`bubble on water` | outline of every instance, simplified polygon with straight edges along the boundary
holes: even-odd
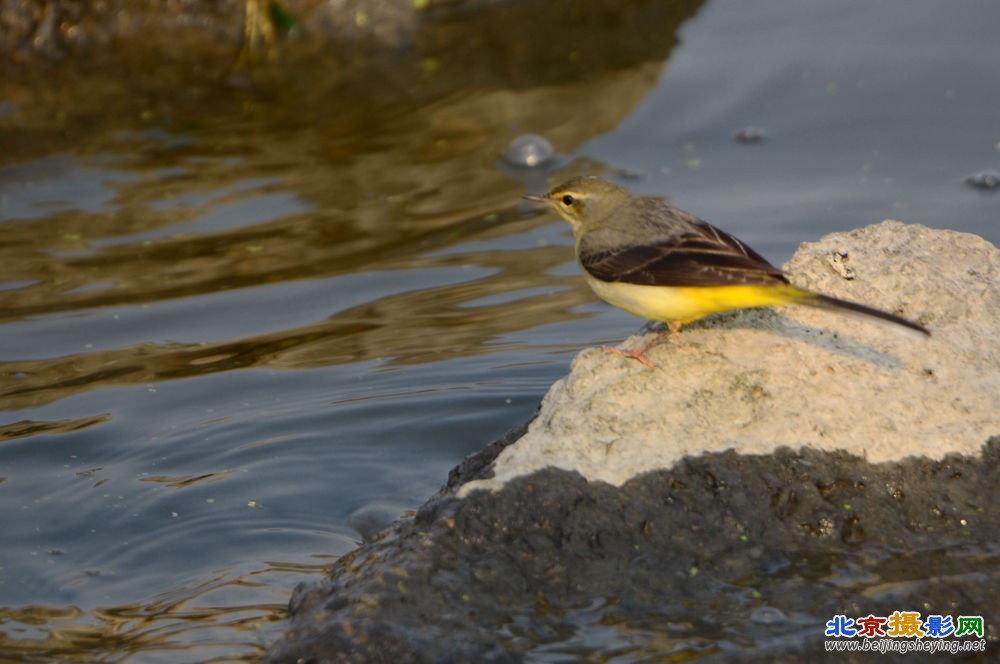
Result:
[[[356,510],[348,516],[348,523],[362,538],[366,542],[373,541],[379,533],[401,516],[405,511],[404,507],[396,505],[377,503],[372,503]]]
[[[766,137],[766,132],[762,128],[751,126],[747,126],[735,132],[734,137],[737,142],[744,143],[758,143],[764,141]]]
[[[750,620],[755,623],[768,625],[786,622],[787,618],[781,610],[774,607],[767,606],[763,606],[754,609],[750,615]]]
[[[537,168],[551,161],[555,155],[555,150],[549,141],[541,135],[527,134],[515,138],[509,145],[504,155],[505,161],[514,166],[525,168]]]
[[[1000,172],[995,170],[987,169],[968,176],[965,180],[966,184],[976,189],[992,191],[1000,189]]]

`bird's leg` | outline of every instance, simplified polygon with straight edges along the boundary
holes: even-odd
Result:
[[[645,323],[641,329],[643,335],[655,332],[661,333],[668,329],[669,329],[667,324],[663,322],[654,320],[650,320]]]
[[[646,366],[651,368],[655,368],[655,364],[645,355],[647,351],[668,336],[675,333],[679,333],[682,323],[679,321],[666,321],[666,329],[655,336],[652,341],[645,344],[638,350],[625,350],[613,347],[604,347],[605,352],[617,354],[630,359],[634,359]]]

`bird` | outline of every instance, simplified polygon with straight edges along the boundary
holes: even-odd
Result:
[[[787,274],[734,236],[685,211],[668,204],[663,197],[638,195],[621,186],[597,176],[577,176],[543,194],[526,194],[525,199],[550,205],[573,229],[577,259],[587,283],[601,299],[634,315],[666,324],[666,331],[638,350],[605,349],[654,367],[645,353],[669,334],[680,332],[681,326],[711,314],[732,310],[790,304],[795,304],[859,314],[896,324],[930,336],[928,328],[891,313],[858,303],[806,290],[791,283]]]

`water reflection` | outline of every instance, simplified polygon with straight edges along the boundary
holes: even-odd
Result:
[[[308,40],[286,43],[276,64],[251,72],[238,90],[223,84],[233,59],[213,70],[220,44],[175,60],[156,55],[172,33],[166,29],[144,48],[67,59],[40,72],[0,61],[3,150],[0,159],[0,410],[10,415],[0,427],[0,529],[12,542],[0,564],[0,652],[30,661],[253,661],[269,644],[295,581],[320,575],[325,558],[356,546],[347,520],[374,499],[409,507],[432,491],[459,457],[528,413],[556,370],[507,353],[520,331],[574,319],[591,296],[566,266],[573,259],[564,224],[517,205],[526,185],[540,189],[547,172],[513,174],[497,164],[511,139],[526,132],[544,135],[563,155],[629,116],[658,78],[679,26],[701,2],[575,2],[489,3],[479,11],[449,4],[425,15],[406,49],[334,48]]]
[[[312,578],[324,569],[324,564],[269,563],[265,568],[237,575],[221,571],[188,587],[176,588],[131,604],[96,608],[89,614],[80,608],[37,605],[14,608],[0,608],[0,652],[19,661],[53,661],[70,662],[125,661],[140,654],[143,661],[197,662],[253,662],[260,658],[271,641],[278,636],[288,597],[276,594],[273,602],[260,603],[261,591],[294,585],[296,577]]]
[[[39,422],[31,420],[24,420],[0,426],[0,441],[17,438],[43,434],[56,434],[77,431],[110,421],[110,414],[104,413],[95,416],[69,420],[60,420],[44,422]]]
[[[255,368],[305,369],[382,359],[382,366],[431,363],[495,351],[497,340],[511,332],[579,316],[573,309],[590,298],[573,277],[554,274],[572,258],[562,225],[515,206],[522,187],[494,168],[495,155],[460,181],[439,181],[416,171],[397,183],[374,175],[384,164],[369,165],[366,185],[331,186],[343,173],[266,176],[272,166],[242,157],[202,154],[205,145],[195,141],[170,145],[168,156],[146,147],[126,158],[109,153],[64,159],[61,168],[46,173],[42,196],[3,210],[5,241],[0,248],[6,290],[0,291],[0,340],[5,350],[0,366],[0,404],[19,418],[0,426],[0,442],[49,441],[52,451],[66,449],[72,436],[100,430],[131,416],[127,403],[107,403],[103,411],[69,417],[56,410],[34,411],[97,390],[146,386]],[[245,574],[197,572],[194,583],[144,598],[149,579],[125,580],[153,564],[160,578],[175,576],[186,562],[159,551],[171,539],[189,540],[185,548],[213,548],[213,537],[230,538],[228,525],[216,514],[154,531],[145,511],[135,505],[143,485],[187,493],[215,483],[221,497],[234,493],[234,471],[209,448],[192,471],[136,474],[141,465],[126,462],[133,442],[108,437],[110,464],[87,459],[73,474],[94,492],[114,493],[112,537],[92,543],[45,518],[58,501],[78,495],[72,514],[84,529],[108,520],[107,507],[95,509],[80,488],[38,486],[39,497],[2,498],[53,507],[10,520],[9,533],[40,527],[39,541],[72,542],[77,549],[71,557],[49,547],[36,570],[32,558],[19,560],[3,579],[26,573],[46,579],[34,593],[88,597],[101,592],[106,573],[115,579],[115,599],[128,586],[141,599],[91,609],[75,603],[14,605],[0,610],[0,651],[27,660],[256,661],[280,630],[288,595],[296,580],[320,575],[322,565],[273,564]],[[156,444],[142,427],[133,435],[155,455]],[[191,416],[180,410],[160,414],[178,421]],[[65,561],[55,575],[45,567],[57,558]],[[141,488],[123,488],[124,475]],[[134,547],[118,542],[124,536],[137,540]],[[92,546],[108,549],[102,556],[87,550]],[[122,516],[136,514],[137,526]]]
[[[367,301],[344,309],[325,320],[289,328],[267,318],[267,306],[256,306],[265,324],[278,330],[234,340],[235,329],[222,329],[222,341],[146,342],[81,353],[71,352],[86,339],[140,337],[152,329],[162,334],[145,313],[125,307],[77,323],[75,334],[65,335],[65,316],[7,325],[7,330],[31,329],[54,340],[44,351],[54,357],[0,362],[0,372],[13,378],[0,387],[0,397],[11,409],[43,404],[95,387],[148,383],[255,366],[302,368],[374,359],[408,363],[482,352],[490,341],[509,332],[574,317],[573,308],[591,299],[574,278],[552,276],[550,270],[572,259],[567,246],[544,246],[516,251],[472,251],[424,257],[412,251],[414,245],[427,255],[454,244],[458,231],[450,227],[411,238],[408,257],[401,245],[398,255],[385,249],[353,253],[334,243],[309,265],[286,260],[283,268],[272,268],[262,254],[284,257],[301,256],[302,240],[295,236],[271,235],[267,251],[241,253],[231,260],[206,260],[201,269],[183,268],[191,283],[187,288],[176,264],[171,276],[164,275],[149,263],[170,263],[168,248],[159,256],[129,253],[120,248],[100,249],[93,258],[51,258],[79,276],[71,283],[87,282],[86,272],[100,268],[101,279],[132,284],[129,289],[50,292],[54,280],[39,277],[42,284],[6,293],[8,316],[26,319],[37,310],[64,311],[98,309],[131,300],[152,302],[192,291],[202,293],[270,282],[288,282],[292,270],[315,278],[317,272],[344,273],[363,264],[367,269],[351,276],[349,287],[338,286],[336,277],[281,295],[290,296],[327,289],[351,297],[350,288],[362,288]],[[524,219],[524,213],[510,210],[495,213],[492,227],[479,218],[461,221],[471,239],[489,243],[505,232],[520,231],[552,220]],[[422,287],[377,297],[379,273],[405,272],[407,280]],[[178,248],[188,244],[184,264],[191,264],[192,243],[174,237],[164,242]],[[216,297],[204,304],[228,311],[234,307]],[[140,325],[129,334],[120,329],[137,318]],[[263,301],[280,310],[281,302],[264,295]],[[103,254],[122,252],[119,260]],[[503,300],[487,303],[491,296],[502,296]],[[211,331],[211,324],[202,323],[201,329]],[[25,345],[12,342],[12,350]],[[350,260],[330,260],[331,255]],[[307,301],[302,308],[315,309]]]

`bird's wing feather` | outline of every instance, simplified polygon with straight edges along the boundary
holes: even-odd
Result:
[[[586,234],[581,240],[579,248],[580,261],[585,270],[597,279],[609,282],[620,282],[643,285],[678,286],[775,285],[788,283],[784,273],[736,238],[698,219],[692,217],[681,232],[639,244],[625,245],[611,248],[590,246]]]

